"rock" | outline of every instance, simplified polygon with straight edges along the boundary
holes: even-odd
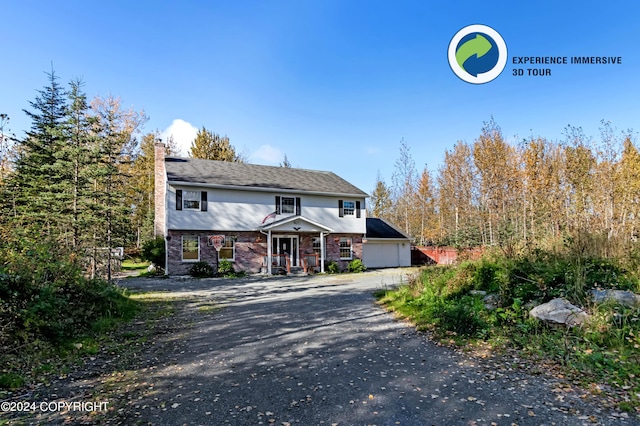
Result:
[[[592,290],[591,292],[595,303],[603,303],[611,301],[625,306],[634,306],[640,304],[640,296],[630,291],[614,290]]]
[[[581,324],[588,318],[588,314],[581,309],[573,305],[563,298],[557,298],[534,308],[530,311],[530,316],[543,321],[572,326]]]
[[[488,294],[490,295],[486,295],[483,299],[485,309],[489,310],[490,311],[496,309],[500,304],[500,296],[497,294]]]
[[[154,264],[152,264],[147,267],[147,272],[152,273],[156,273],[156,265]]]

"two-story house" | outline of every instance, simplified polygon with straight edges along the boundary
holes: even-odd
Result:
[[[325,262],[335,260],[343,270],[352,259],[363,258],[363,240],[366,230],[365,192],[331,172],[186,158],[164,158],[164,145],[159,143],[155,148],[155,234],[166,237],[167,274],[186,274],[195,262],[204,261],[216,268],[219,260],[226,259],[232,262],[237,271],[274,273],[276,269],[290,270],[294,268],[324,270]]]

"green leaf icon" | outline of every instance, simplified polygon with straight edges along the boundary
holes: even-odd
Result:
[[[459,47],[456,53],[456,61],[461,68],[464,69],[463,63],[472,56],[476,54],[478,58],[481,57],[491,50],[492,45],[490,41],[480,34],[476,34],[476,37],[467,41]]]

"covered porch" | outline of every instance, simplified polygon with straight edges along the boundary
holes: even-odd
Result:
[[[263,264],[264,272],[270,274],[285,273],[289,274],[295,271],[300,271],[304,273],[324,272],[326,247],[325,237],[334,231],[330,228],[299,215],[286,218],[266,224],[259,228],[260,232],[267,236],[267,251],[263,257]]]

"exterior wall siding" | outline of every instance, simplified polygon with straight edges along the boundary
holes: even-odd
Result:
[[[302,193],[298,194],[284,193],[218,189],[181,186],[177,187],[169,186],[167,199],[168,229],[197,230],[213,228],[228,231],[254,231],[260,226],[263,219],[275,210],[275,196],[301,197],[301,215],[310,220],[328,227],[338,233],[345,233],[364,234],[366,230],[366,216],[365,199],[348,197],[311,195]],[[207,191],[207,211],[191,210],[176,210],[176,189],[195,191]],[[357,218],[355,214],[350,216],[339,217],[338,200],[360,201],[361,217]],[[274,220],[281,220],[294,214],[280,214]]]

